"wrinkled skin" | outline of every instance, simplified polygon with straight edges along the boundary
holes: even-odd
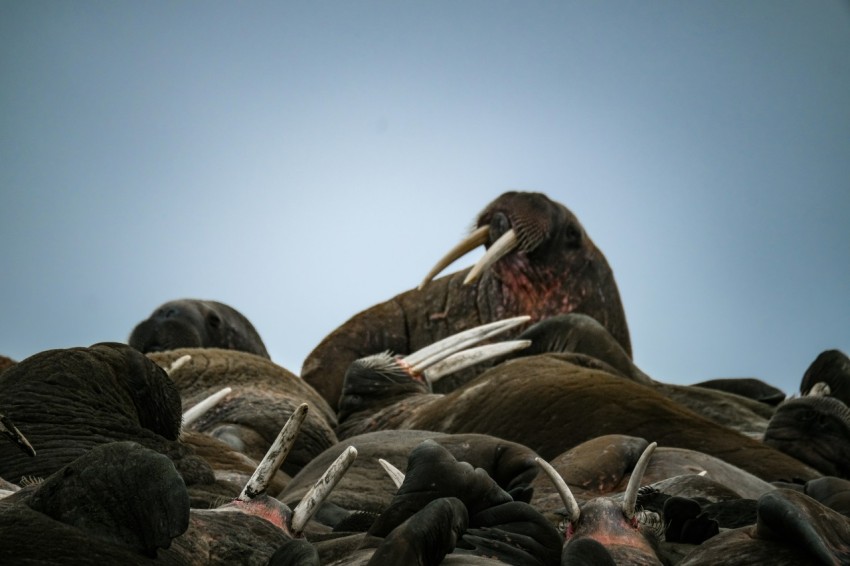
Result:
[[[182,299],[164,303],[153,312],[148,319],[138,323],[129,336],[128,344],[144,353],[164,351],[180,348],[203,347],[237,350],[252,353],[266,358],[270,357],[261,338],[249,320],[237,310],[221,302],[193,299]]]
[[[291,507],[298,502],[332,462],[350,445],[358,449],[358,457],[329,497],[328,502],[337,508],[337,515],[330,515],[333,510],[319,511],[317,518],[325,517],[326,524],[336,527],[336,521],[349,517],[352,511],[377,514],[388,506],[396,489],[389,477],[376,460],[380,458],[388,461],[403,472],[407,469],[408,456],[413,449],[427,439],[431,439],[447,450],[456,459],[482,469],[516,500],[527,500],[530,496],[529,484],[539,471],[533,459],[537,455],[523,445],[484,435],[470,434],[451,435],[426,431],[400,430],[386,430],[353,437],[342,441],[317,457],[296,476],[277,498]]]
[[[186,531],[189,521],[189,497],[184,482],[167,457],[132,442],[117,442],[97,446],[50,476],[41,483],[18,492],[0,502],[0,559],[9,565],[29,560],[39,563],[67,564],[88,563],[148,563],[147,558],[156,558],[159,551],[170,547],[174,539]]]
[[[833,349],[822,352],[807,369],[801,382],[800,391],[803,395],[808,394],[812,387],[819,382],[826,383],[830,389],[830,395],[837,398],[847,405],[850,405],[850,358],[840,350]]]
[[[684,566],[694,566],[708,564],[724,564],[736,566],[768,564],[792,565],[807,564],[847,564],[850,560],[850,520],[803,494],[792,490],[779,489],[764,495],[757,501],[757,525],[728,531],[715,536],[694,549],[679,565]]]
[[[30,457],[8,443],[0,443],[0,476],[17,483],[23,475],[46,477],[97,445],[116,440],[130,440],[177,458],[189,455],[176,441],[180,430],[181,415],[179,394],[163,371],[137,351],[125,345],[114,343],[101,343],[91,347],[46,351],[27,358],[0,375],[0,411],[14,418],[15,423],[37,451],[36,457]]]
[[[338,441],[333,429],[336,425],[336,417],[326,402],[307,384],[284,368],[262,357],[248,353],[215,348],[187,348],[148,354],[149,358],[164,368],[169,368],[174,361],[185,355],[192,357],[170,375],[184,401],[184,409],[188,409],[202,399],[226,387],[231,387],[233,391],[192,425],[191,429],[209,434],[256,461],[261,460],[287,420],[301,403],[308,403],[309,410],[293,448],[282,467],[284,472],[293,475],[320,453]]]
[[[575,311],[588,314],[603,324],[630,355],[631,345],[623,308],[613,274],[604,256],[595,246],[575,216],[565,207],[538,193],[509,192],[498,197],[478,216],[477,227],[490,225],[489,246],[511,227],[517,232],[521,247],[498,261],[475,282],[463,285],[468,269],[431,281],[420,290],[413,289],[355,315],[325,338],[305,359],[301,374],[335,408],[339,400],[344,374],[354,360],[385,351],[401,354],[410,353],[460,331],[488,322],[519,315],[530,315],[533,322],[557,314]],[[437,391],[448,391],[477,374],[481,370],[467,370],[441,382]],[[509,338],[520,331],[516,330],[502,338]]]
[[[779,406],[769,425],[764,437],[764,443],[789,454],[826,474],[850,479],[850,409],[838,399],[830,397],[804,397],[789,400]]]

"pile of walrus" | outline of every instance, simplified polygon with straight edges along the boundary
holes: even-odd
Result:
[[[573,213],[541,194],[510,192],[486,206],[470,236],[439,261],[420,286],[358,314],[329,334],[305,360],[300,377],[273,363],[255,327],[239,311],[218,302],[187,299],[165,303],[132,330],[128,342],[41,352],[17,363],[0,356],[0,430],[9,440],[0,444],[0,564],[528,564],[849,564],[850,548],[850,359],[837,349],[818,354],[793,398],[756,379],[718,379],[687,387],[660,383],[632,363],[630,337],[613,272]],[[482,244],[488,250],[473,268],[435,279],[454,260]]]

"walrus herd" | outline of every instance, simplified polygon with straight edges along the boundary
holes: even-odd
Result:
[[[307,355],[299,376],[273,362],[259,333],[238,309],[216,301],[185,298],[164,303],[130,330],[127,341],[44,351],[18,362],[0,357],[0,564],[497,565],[663,565],[850,564],[850,359],[838,349],[816,353],[793,396],[757,379],[710,379],[690,387],[659,382],[634,364],[626,317],[611,267],[572,212],[540,193],[507,192],[485,207],[469,236],[435,263],[420,285],[357,314],[332,331]],[[474,267],[439,277],[452,262],[480,245],[487,250]]]

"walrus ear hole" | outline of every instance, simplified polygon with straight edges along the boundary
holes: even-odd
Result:
[[[213,328],[218,328],[221,323],[221,319],[216,313],[212,313],[207,316],[207,324]]]

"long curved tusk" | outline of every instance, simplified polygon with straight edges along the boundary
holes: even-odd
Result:
[[[308,410],[308,405],[303,402],[293,413],[283,426],[279,434],[237,498],[242,501],[247,501],[263,493],[267,488],[273,476],[291,450]]]
[[[172,362],[170,366],[165,372],[170,376],[191,360],[191,355],[186,354],[178,358]]]
[[[383,468],[390,477],[394,483],[397,489],[401,487],[405,478],[405,474],[397,468],[387,461],[383,459],[378,459],[378,461]]]
[[[444,256],[437,263],[426,276],[417,288],[420,290],[445,268],[453,262],[478,247],[486,243],[490,231],[489,224],[478,228],[474,231],[466,238],[460,242]]]
[[[33,457],[37,454],[35,450],[27,439],[13,423],[10,418],[1,413],[0,414],[0,432],[17,445],[30,456]]]
[[[189,426],[195,422],[205,413],[217,404],[233,390],[229,387],[225,387],[217,392],[212,394],[199,402],[184,412],[182,419],[182,425],[184,428]]]
[[[538,465],[548,476],[555,486],[567,510],[568,516],[568,520],[573,524],[577,523],[581,514],[579,506],[568,486],[561,476],[554,467],[540,457],[536,457],[535,460]]]
[[[622,509],[626,517],[630,520],[635,516],[635,509],[638,492],[641,486],[641,482],[648,466],[651,457],[657,445],[657,442],[651,442],[645,449],[638,461],[633,470],[626,490],[623,499]]]
[[[299,537],[303,532],[305,526],[344,475],[357,456],[357,449],[350,445],[328,468],[315,484],[305,495],[293,511],[291,519],[291,534],[295,537]]]
[[[472,268],[463,282],[464,285],[472,283],[478,279],[483,271],[517,247],[518,241],[514,230],[510,229],[501,236],[487,251]]]
[[[429,383],[435,383],[445,376],[481,362],[527,348],[532,344],[531,340],[513,340],[475,347],[458,352],[429,367],[423,374]]]
[[[403,358],[405,364],[409,366],[414,373],[420,373],[432,365],[459,351],[513,328],[530,320],[530,316],[519,316],[482,325],[455,334],[423,348]]]

